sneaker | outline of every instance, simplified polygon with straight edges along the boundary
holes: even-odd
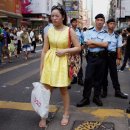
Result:
[[[126,68],[129,68],[129,65],[126,65]]]
[[[121,69],[117,70],[119,72],[123,72],[123,70],[119,70]]]

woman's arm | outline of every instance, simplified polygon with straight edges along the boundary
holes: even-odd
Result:
[[[69,53],[73,54],[81,51],[81,46],[75,32],[71,27],[70,30],[70,39],[74,47],[73,48],[69,48],[67,49],[67,53]]]
[[[41,57],[40,70],[40,77],[42,72],[43,68],[44,62],[44,57],[46,53],[49,49],[48,35],[46,33],[44,36],[44,45],[42,50]]]

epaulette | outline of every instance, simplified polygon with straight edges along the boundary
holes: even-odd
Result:
[[[114,32],[116,40],[119,36],[120,35],[116,32]]]
[[[87,30],[90,30],[94,28],[95,27],[92,27]]]
[[[107,30],[104,30],[104,33],[108,33]]]

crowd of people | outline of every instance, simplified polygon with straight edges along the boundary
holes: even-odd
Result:
[[[25,59],[27,60],[29,57],[30,52],[33,53],[35,53],[36,47],[36,37],[35,30],[33,29],[29,30],[28,28],[23,26],[18,28],[14,27],[16,28],[12,28],[4,27],[1,21],[0,23],[0,64],[5,63],[3,62],[8,61],[8,63],[11,63],[12,61],[12,56],[19,57],[22,52],[23,52],[24,56],[24,60]],[[7,61],[6,59],[7,57]]]

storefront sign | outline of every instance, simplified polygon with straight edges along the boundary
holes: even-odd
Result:
[[[64,3],[65,9],[67,13],[68,17],[73,18],[79,18],[79,0],[64,0]]]

